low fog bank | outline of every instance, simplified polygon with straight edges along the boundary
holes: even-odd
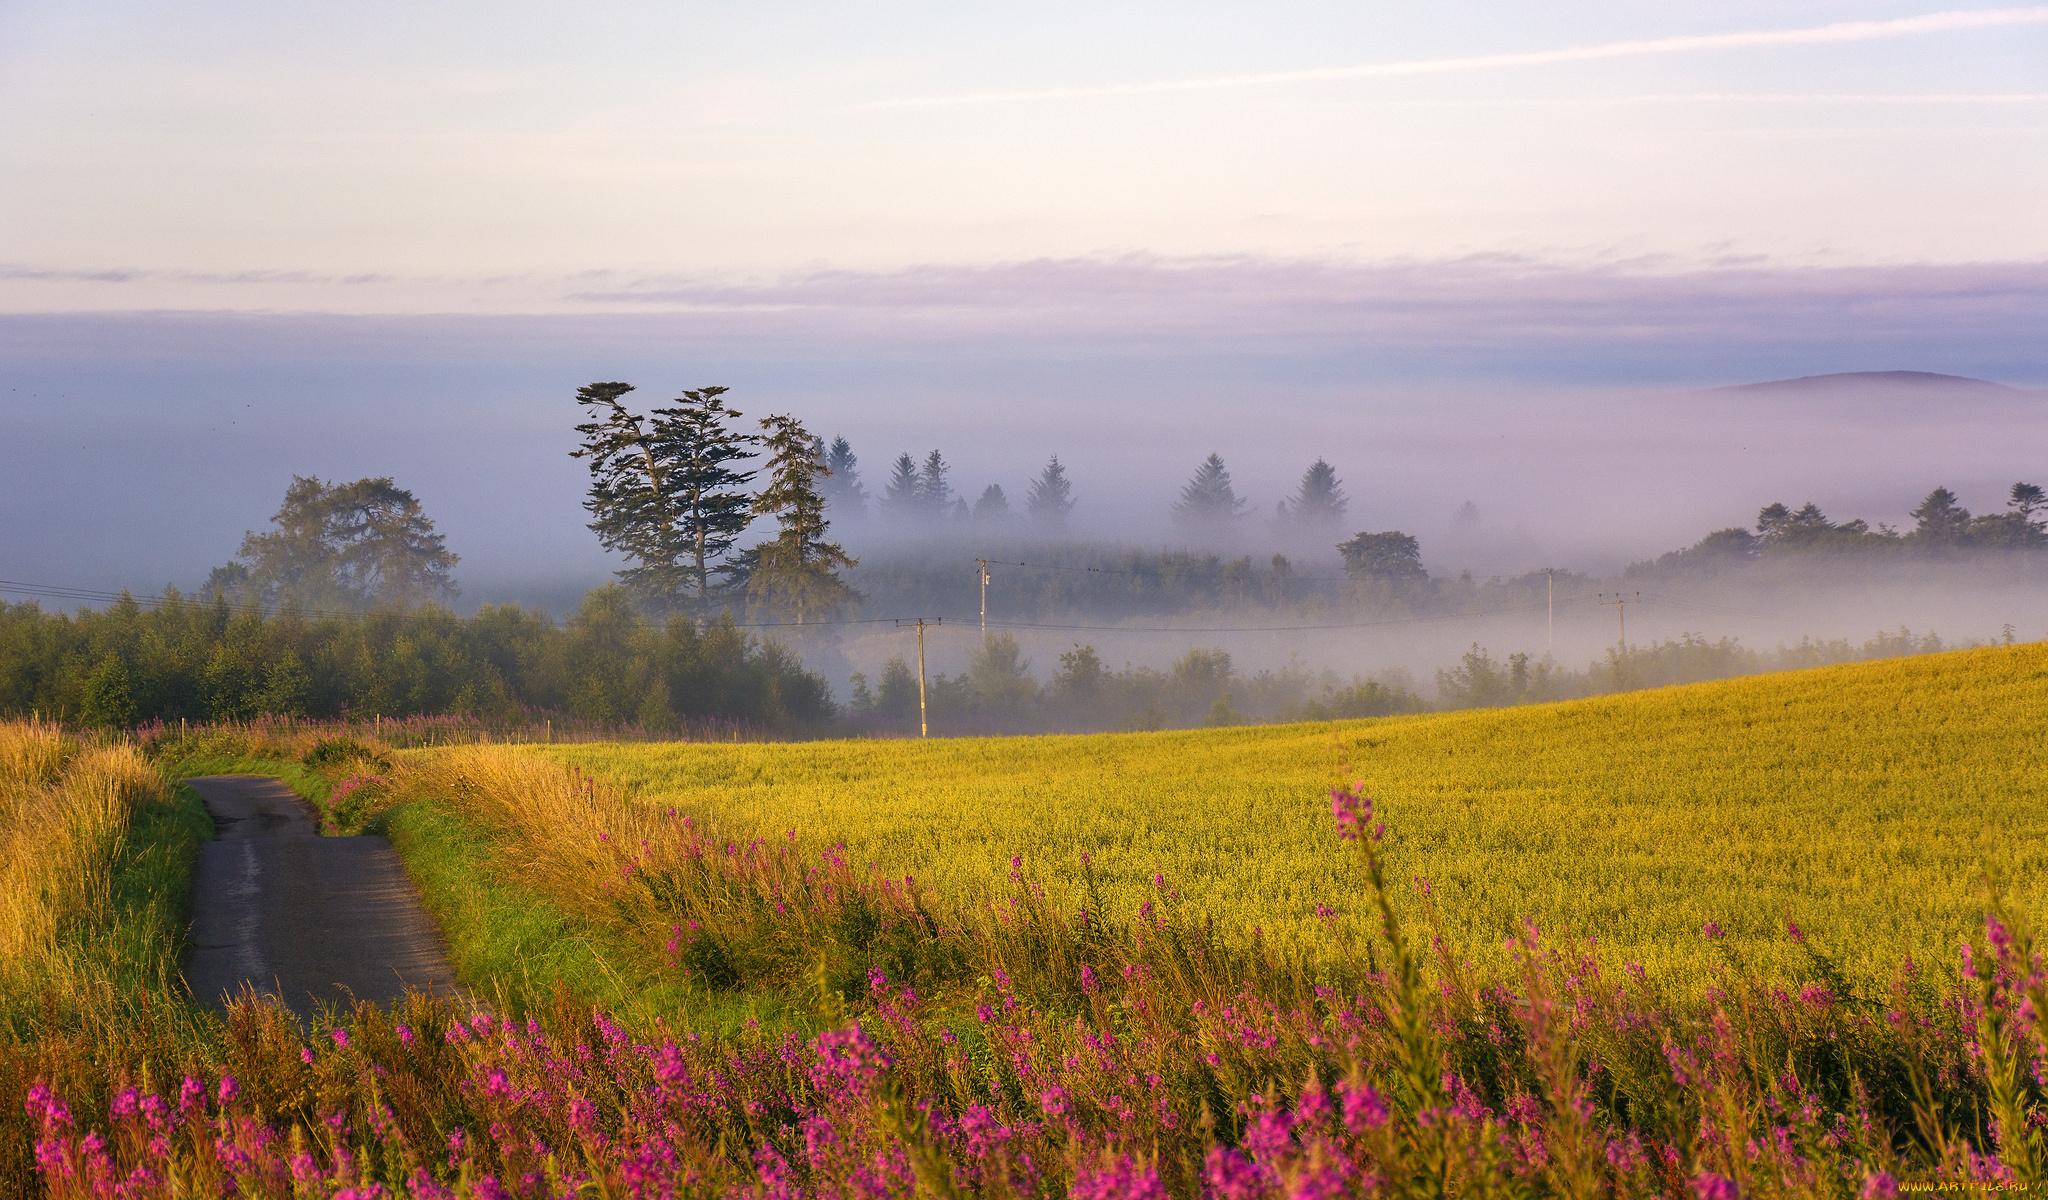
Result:
[[[1056,454],[1074,482],[1073,532],[1086,538],[1151,547],[1190,540],[1169,515],[1179,491],[1209,454],[1219,454],[1246,509],[1235,535],[1197,540],[1235,553],[1315,550],[1271,530],[1277,509],[1317,458],[1332,464],[1349,498],[1348,531],[1398,529],[1420,537],[1432,573],[1512,574],[1549,565],[1602,574],[1750,517],[1772,499],[1893,523],[1937,483],[1981,509],[2048,458],[2048,406],[2039,390],[1859,385],[1837,390],[1686,391],[1819,371],[1914,365],[2040,385],[2048,371],[2021,331],[2038,327],[2039,273],[2005,280],[1999,314],[1956,310],[1954,280],[1693,281],[1509,280],[1467,266],[1449,291],[1389,277],[1372,286],[1324,272],[1306,293],[1211,270],[1198,313],[1159,313],[1142,329],[1105,307],[1084,272],[1015,312],[953,279],[941,309],[971,327],[920,325],[902,295],[872,313],[847,298],[832,313],[868,314],[856,325],[809,328],[816,311],[521,319],[261,317],[215,314],[0,317],[0,504],[5,578],[102,589],[195,583],[270,517],[292,476],[388,477],[415,493],[460,556],[463,606],[514,599],[561,608],[613,567],[582,524],[587,474],[572,458],[575,388],[594,380],[627,379],[651,405],[687,388],[719,382],[748,418],[788,411],[824,438],[847,437],[869,491],[880,494],[896,456],[943,453],[956,495],[971,504],[994,484],[1020,509],[1033,479]],[[857,554],[926,536],[846,522],[839,529]],[[1181,297],[1195,276],[1136,268],[1152,297]]]
[[[1809,577],[1638,587],[1625,580],[1579,578],[1560,590],[1553,622],[1543,601],[1540,579],[1512,613],[1404,617],[1332,611],[1319,617],[1249,608],[1125,622],[1005,618],[998,590],[993,588],[988,631],[1015,638],[1033,679],[1046,685],[1060,668],[1060,656],[1080,646],[1092,646],[1107,667],[1169,670],[1192,649],[1222,649],[1239,675],[1293,668],[1341,688],[1363,678],[1405,686],[1437,702],[1437,672],[1453,669],[1475,644],[1501,663],[1517,652],[1581,673],[1617,648],[1625,621],[1628,646],[1636,650],[1690,637],[1712,642],[1733,639],[1749,650],[1768,652],[1806,642],[1846,642],[1859,658],[1868,642],[1910,631],[1921,647],[1932,634],[1944,645],[2048,640],[2048,564],[2014,564],[1976,570],[1906,567],[1877,578],[1831,580],[1818,571]],[[916,631],[887,624],[801,631],[782,627],[767,632],[799,651],[807,667],[825,674],[843,702],[853,671],[878,680],[893,656],[915,664]],[[959,677],[985,644],[977,613],[971,608],[926,631],[927,670]],[[1604,599],[1618,594],[1628,601],[1623,617]]]

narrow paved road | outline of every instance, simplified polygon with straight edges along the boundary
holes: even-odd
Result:
[[[282,782],[261,775],[189,778],[214,820],[218,839],[201,844],[194,880],[192,942],[185,973],[195,1000],[217,1006],[247,986],[279,998],[295,1011],[309,1015],[320,1000],[346,1004],[351,998],[390,1003],[411,989],[460,994],[437,929],[387,839],[380,836],[319,837],[312,809]]]

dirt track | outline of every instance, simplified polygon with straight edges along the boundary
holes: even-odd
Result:
[[[215,824],[218,839],[201,845],[193,886],[191,950],[186,963],[186,976],[195,1000],[215,1006],[247,985],[277,997],[303,1015],[321,1001],[345,1003],[352,998],[390,1003],[410,988],[459,993],[438,932],[388,840],[380,836],[319,837],[311,808],[280,781],[260,776],[222,776],[187,779],[202,798]]]

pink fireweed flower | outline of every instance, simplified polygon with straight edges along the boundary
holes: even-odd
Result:
[[[1786,927],[1788,937],[1796,944],[1804,945],[1807,936],[1795,922],[1788,921]]]
[[[349,1037],[346,1031],[341,1029],[336,1029],[332,1031],[332,1038],[337,1049],[344,1049],[348,1048],[350,1044]]]
[[[1889,1172],[1878,1171],[1870,1175],[1860,1191],[1861,1200],[1896,1200],[1900,1193],[1899,1184]]]
[[[416,1036],[411,1028],[403,1023],[398,1023],[395,1028],[397,1036],[401,1044],[410,1047],[416,1042]]]
[[[300,1057],[304,1063],[310,1065],[316,1060],[313,1051],[309,1048],[301,1048]]]
[[[1702,925],[1702,935],[1709,940],[1717,940],[1724,936],[1724,930],[1717,922],[1709,920]]]
[[[1720,1175],[1709,1172],[1698,1175],[1691,1181],[1691,1185],[1698,1200],[1739,1200],[1740,1194],[1736,1184],[1732,1180]]]
[[[1358,840],[1372,820],[1374,808],[1373,801],[1354,790],[1337,788],[1330,791],[1333,818],[1343,840]],[[1383,826],[1373,826],[1367,840],[1378,841],[1383,832]]]
[[[1080,976],[1080,985],[1085,994],[1094,995],[1098,990],[1099,984],[1094,972],[1089,965],[1084,964],[1081,969]]]
[[[239,1097],[241,1091],[238,1081],[232,1076],[223,1076],[218,1085],[218,1094],[219,1102],[223,1105],[229,1104]]]
[[[1355,1135],[1386,1124],[1390,1118],[1390,1112],[1384,1096],[1370,1085],[1361,1083],[1354,1086],[1347,1080],[1337,1085],[1342,1096],[1343,1121],[1347,1130]]]

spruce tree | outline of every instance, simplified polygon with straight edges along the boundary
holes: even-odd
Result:
[[[753,596],[770,607],[792,611],[799,625],[809,618],[829,617],[853,602],[858,596],[837,575],[836,568],[858,565],[840,546],[823,540],[829,525],[819,484],[831,471],[817,456],[811,435],[793,416],[775,415],[762,419],[762,443],[769,458],[769,483],[754,500],[753,509],[757,515],[773,516],[782,527],[777,537],[756,547],[758,563],[749,586]]]
[[[1327,461],[1319,458],[1305,472],[1287,510],[1294,523],[1305,527],[1318,528],[1339,525],[1349,504],[1335,470]]]
[[[999,527],[1009,524],[1012,514],[1006,495],[999,484],[989,484],[973,507],[972,516],[976,522],[989,527]]]
[[[916,461],[905,451],[894,461],[893,469],[881,503],[891,514],[901,519],[915,518],[922,511],[920,498],[921,478]]]
[[[829,510],[842,517],[856,517],[865,514],[868,498],[868,494],[861,481],[858,471],[858,460],[847,439],[842,435],[835,438],[823,456],[829,474],[823,488]]]
[[[1179,500],[1170,509],[1174,518],[1185,526],[1211,530],[1225,528],[1242,514],[1247,502],[1235,493],[1227,468],[1219,454],[1213,453],[1197,467],[1194,475],[1181,491]]]
[[[1064,468],[1055,454],[1027,492],[1026,509],[1032,521],[1049,530],[1063,530],[1075,503],[1071,485]]]
[[[950,465],[945,462],[937,449],[933,449],[927,456],[920,471],[919,486],[919,501],[922,511],[933,517],[942,517],[948,514],[953,502],[952,490],[949,481]]]

